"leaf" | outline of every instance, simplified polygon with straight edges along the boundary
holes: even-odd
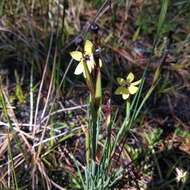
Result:
[[[96,88],[95,95],[96,101],[98,105],[99,107],[101,102],[102,96],[102,92],[101,77],[101,73],[99,68],[98,70],[96,82]]]
[[[155,72],[153,80],[153,84],[155,84],[158,80],[160,76],[160,66],[158,66]]]
[[[82,62],[83,68],[84,68],[84,72],[83,72],[85,79],[86,77],[86,82],[88,87],[90,91],[91,97],[92,99],[91,100],[93,103],[94,105],[95,99],[95,89],[92,78],[91,77],[89,70],[87,66],[86,62]]]
[[[99,59],[99,66],[101,69],[102,65],[102,61],[103,60]]]
[[[23,90],[21,86],[19,77],[17,71],[15,70],[16,85],[16,96],[18,99],[20,104],[21,103],[25,103],[25,99],[26,97],[24,95]]]
[[[157,36],[159,36],[163,27],[164,22],[166,18],[167,13],[169,6],[170,0],[162,0],[161,3],[161,9],[159,17],[159,20],[157,26]]]
[[[81,61],[82,57],[82,53],[79,51],[73,51],[71,52],[70,53],[71,57],[75,60],[77,61]]]

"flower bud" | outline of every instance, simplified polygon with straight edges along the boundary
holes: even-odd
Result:
[[[92,23],[90,27],[90,30],[95,33],[98,33],[99,29],[99,27],[96,23]]]

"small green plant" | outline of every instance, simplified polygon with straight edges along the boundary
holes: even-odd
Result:
[[[17,99],[18,99],[19,103],[22,103],[20,104],[25,103],[26,99],[25,95],[24,94],[23,90],[21,86],[21,84],[17,71],[15,70],[16,85],[16,90],[15,94]]]
[[[13,186],[15,190],[18,190],[18,181],[15,168],[16,168],[15,165],[13,157],[12,143],[13,135],[15,133],[10,133],[13,131],[13,127],[9,112],[7,106],[7,105],[10,106],[10,105],[7,98],[5,93],[1,85],[1,80],[0,83],[0,107],[2,104],[2,111],[5,116],[6,119],[8,123],[8,127],[7,140],[6,138],[7,144],[7,150],[8,162],[10,162],[10,163],[9,167],[11,168],[10,175],[12,179],[12,186]]]
[[[72,157],[75,164],[77,168],[78,173],[77,177],[73,182],[79,189],[92,190],[98,190],[96,189],[104,190],[108,189],[113,188],[114,184],[122,179],[124,169],[120,168],[112,169],[112,160],[115,154],[116,149],[120,144],[123,138],[126,138],[129,131],[134,124],[143,105],[152,91],[148,93],[140,104],[140,101],[145,74],[144,72],[143,78],[137,81],[133,82],[135,77],[133,73],[131,72],[127,75],[126,79],[120,77],[116,78],[119,85],[115,92],[116,95],[122,95],[122,97],[126,103],[126,115],[121,127],[117,129],[115,121],[111,114],[108,114],[106,121],[107,131],[107,136],[102,139],[100,133],[102,129],[102,99],[101,72],[102,62],[100,58],[95,61],[93,53],[93,43],[87,40],[84,46],[84,51],[74,51],[70,53],[71,57],[75,60],[79,62],[74,72],[76,75],[83,74],[86,83],[89,90],[90,97],[89,100],[89,121],[88,128],[85,133],[86,149],[86,162],[87,164],[82,173],[80,165],[76,159]],[[115,137],[111,135],[111,130],[115,128],[117,132]],[[101,153],[101,155],[99,159],[97,159],[97,153]],[[133,99],[131,99],[133,94],[135,95]],[[96,71],[94,75],[94,70]]]
[[[145,134],[145,139],[147,140],[148,144],[150,150],[153,151],[154,147],[159,143],[161,135],[163,132],[163,130],[159,128],[156,128],[154,129],[150,132]]]

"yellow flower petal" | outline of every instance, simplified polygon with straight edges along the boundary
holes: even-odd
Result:
[[[86,62],[86,63],[90,73],[92,70],[93,69],[94,69],[95,62],[93,56],[91,56],[89,61],[88,59]]]
[[[92,55],[92,53],[93,45],[91,41],[87,40],[86,40],[84,48],[85,54],[86,55]]]
[[[115,92],[116,95],[127,94],[129,94],[128,89],[124,87],[121,87],[121,86],[117,88]]]
[[[123,78],[119,77],[118,76],[117,81],[119,85],[124,85],[125,84],[125,80]]]
[[[133,95],[134,94],[138,91],[138,87],[134,86],[135,85],[130,85],[128,88],[129,93]]]
[[[75,75],[79,75],[79,74],[83,73],[84,69],[83,64],[83,62],[80,62],[77,66],[74,73]]]
[[[134,74],[131,72],[130,72],[127,77],[127,80],[130,84],[134,79]]]
[[[130,84],[135,86],[141,83],[142,80],[138,80],[138,81],[132,83]]]
[[[122,94],[122,98],[125,100],[129,98],[129,94]]]
[[[70,53],[71,57],[75,60],[77,61],[81,61],[82,57],[82,53],[79,51],[73,51],[71,52]]]

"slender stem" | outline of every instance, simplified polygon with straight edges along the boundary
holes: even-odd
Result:
[[[91,112],[92,116],[92,123],[93,121],[92,126],[92,158],[95,162],[96,158],[96,150],[97,146],[96,148],[97,141],[96,143],[97,139],[96,140],[97,132],[97,110],[95,110],[92,106],[92,111],[91,109],[92,113]]]
[[[88,128],[86,134],[85,140],[86,152],[86,159],[87,165],[89,168],[90,160],[90,131],[89,133],[90,128]]]

